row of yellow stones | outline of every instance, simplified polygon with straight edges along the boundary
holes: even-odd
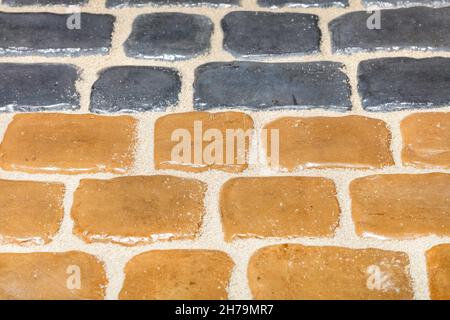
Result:
[[[256,251],[250,259],[248,267],[248,281],[253,297],[257,299],[410,299],[414,297],[409,268],[409,260],[407,255],[401,252],[386,251],[377,249],[353,249],[338,247],[317,247],[292,244],[282,244],[262,248]],[[125,279],[119,295],[120,299],[228,299],[227,289],[234,264],[231,258],[224,252],[213,250],[153,250],[141,254],[131,259],[125,267]],[[0,253],[0,299],[101,299],[105,297],[105,289],[108,283],[102,262],[89,254],[77,251],[57,253]],[[439,245],[427,251],[427,267],[432,299],[450,299],[450,281],[449,277],[450,259],[450,245]]]
[[[104,172],[125,173],[133,167],[136,144],[136,120],[128,116],[111,117],[90,115],[46,114],[22,114],[14,117],[7,130],[0,148],[0,165],[4,170],[23,171],[33,173],[54,173],[71,174]],[[266,125],[267,132],[267,149],[273,151],[272,144],[279,142],[279,162],[275,169],[290,170],[297,168],[379,168],[395,164],[390,150],[391,134],[384,121],[360,116],[345,116],[343,117],[312,117],[308,118],[288,117],[278,119]],[[195,159],[195,149],[184,164],[173,160],[173,152],[182,137],[173,135],[181,129],[187,132],[195,145],[193,150],[199,145],[204,149],[208,144],[202,134],[212,128],[223,137],[227,137],[227,130],[235,131],[239,130],[246,131],[253,128],[253,122],[250,116],[239,112],[211,113],[192,112],[168,115],[157,119],[155,126],[154,149],[155,169],[172,169],[192,171],[203,171],[215,169],[231,172],[240,172],[247,168],[248,162],[240,163],[225,161],[212,163],[204,162],[203,156]],[[417,167],[450,168],[450,113],[419,113],[407,117],[401,124],[404,145],[402,150],[403,164]],[[271,130],[279,133],[275,142]],[[248,154],[248,140],[242,153]],[[226,142],[221,145],[226,150]]]
[[[199,232],[205,210],[204,199],[207,185],[197,180],[164,175],[121,177],[107,180],[83,179],[75,192],[71,213],[74,223],[74,233],[87,242],[112,242],[125,245],[148,244],[156,240],[194,239]],[[230,179],[223,186],[218,198],[225,240],[230,241],[240,238],[265,237],[333,237],[339,224],[340,209],[333,180],[317,177],[296,177],[247,177]],[[350,194],[352,201],[352,214],[357,234],[362,237],[374,237],[380,239],[409,239],[429,235],[450,236],[450,173],[374,175],[357,179],[350,183]],[[64,185],[60,183],[0,180],[0,244],[41,245],[50,242],[59,230],[64,213],[63,203]]]

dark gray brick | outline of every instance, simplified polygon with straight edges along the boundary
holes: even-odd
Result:
[[[364,11],[345,14],[330,22],[329,28],[332,33],[332,44],[334,52],[347,53],[362,51],[391,50],[407,49],[418,50],[450,50],[450,7],[438,9],[427,8],[423,7],[415,7],[392,10],[381,10],[381,30],[374,29],[372,30],[367,27],[367,20],[371,14]]]
[[[444,58],[412,59],[413,58],[386,58],[371,60],[361,62],[358,69],[358,88],[364,109],[371,111],[392,111],[408,109],[424,109],[443,106],[450,105],[450,59]]]
[[[104,113],[123,112],[121,113],[152,111],[162,111],[171,105],[175,105],[178,101],[178,97],[181,87],[181,81],[178,72],[174,69],[158,67],[134,66],[123,66],[106,69],[102,72],[99,78],[94,84],[92,90],[90,111],[97,113]]]
[[[90,0],[3,0],[3,2],[1,3],[11,6],[19,6],[36,5],[40,6],[55,5],[82,5],[86,4]]]
[[[265,7],[281,7],[285,6],[292,7],[330,7],[334,6],[339,7],[347,7],[349,4],[348,0],[258,0],[258,5]]]
[[[192,14],[174,13],[153,13],[138,16],[134,21],[131,34],[124,44],[127,56],[138,58],[147,58],[167,60],[178,60],[191,58],[208,52],[210,47],[210,40],[213,28],[213,25],[210,19],[204,16]]]
[[[320,45],[321,37],[320,30],[318,26],[318,18],[316,15],[292,13],[278,13],[241,11],[239,12],[231,12],[224,17],[221,23],[224,34],[224,48],[232,53],[233,55],[242,57],[251,56],[277,55],[284,54],[311,54],[320,52]]]
[[[196,6],[203,5],[223,7],[238,6],[241,0],[107,0],[106,5],[108,7],[115,7],[117,8],[131,6],[146,6],[150,5],[157,6],[176,5],[189,6]]]
[[[71,29],[67,28],[67,21],[71,14],[64,15],[49,13],[0,13],[0,55],[66,55],[77,56],[85,54],[107,54],[111,45],[111,36],[113,29],[114,17],[110,15],[81,14],[80,18],[81,24],[81,29]]]
[[[443,5],[450,4],[450,0],[362,0],[362,1],[367,7],[371,6],[382,7],[402,7],[423,6],[441,6]]]
[[[196,69],[194,87],[194,105],[196,110],[207,110],[215,108],[241,108],[254,110],[277,109],[300,109],[323,108],[339,111],[346,111],[351,109],[349,80],[341,70],[344,65],[334,62],[286,63],[238,62],[217,62],[205,64]]]
[[[71,65],[55,64],[22,64],[2,63],[0,66],[0,111],[5,112],[29,112],[40,111],[63,110],[71,110],[79,108],[79,96],[76,90],[75,84],[78,78],[78,72],[77,68]]]

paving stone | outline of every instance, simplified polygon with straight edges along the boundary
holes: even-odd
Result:
[[[79,16],[79,26],[74,22],[76,17],[70,14],[38,13],[0,13],[0,55],[17,56],[41,55],[46,56],[56,55],[61,56],[74,56],[98,54],[108,54],[111,46],[111,39],[115,18],[111,15],[81,13]]]
[[[373,249],[353,249],[329,246],[325,247],[310,247],[294,244],[283,244],[261,248],[250,259],[248,270],[249,285],[254,299],[315,300],[390,300],[413,299],[413,292],[409,271],[409,259],[406,253]]]
[[[184,6],[200,6],[205,5],[215,7],[223,7],[238,6],[241,0],[106,0],[106,6],[110,8],[114,7],[118,8],[130,6],[149,6],[147,5],[156,6],[177,6],[175,5]]]
[[[92,88],[90,111],[97,113],[111,113],[120,112],[125,113],[151,111],[164,111],[169,106],[176,105],[181,88],[181,82],[179,73],[174,69],[157,67],[135,66],[124,66],[110,68],[102,71],[98,79],[94,84]]]
[[[205,112],[188,112],[167,115],[157,119],[155,124],[154,139],[154,160],[156,169],[170,169],[194,172],[202,172],[210,170],[218,170],[235,173],[244,171],[248,166],[248,155],[253,126],[253,119],[245,113],[233,112],[209,113]]]
[[[242,11],[229,13],[222,19],[221,23],[224,34],[224,48],[229,51],[235,56],[241,57],[275,55],[296,55],[312,54],[320,52],[321,33],[318,24],[318,16],[309,14],[285,13],[257,12]]]
[[[377,51],[382,50],[389,51],[406,49],[410,50],[431,51],[450,51],[450,19],[447,18],[450,14],[450,7],[446,8],[436,9],[421,7],[415,7],[413,8],[405,8],[393,10],[384,10],[380,11],[380,29],[369,28],[368,24],[373,13],[369,11],[352,12],[339,17],[329,23],[329,28],[332,35],[332,48],[334,52],[342,53],[365,52]]]
[[[420,168],[437,168],[450,169],[450,113],[445,113],[419,113],[411,115],[404,119],[401,123],[401,131],[403,139],[402,160],[404,165],[412,166]]]
[[[0,244],[37,245],[42,245],[50,242],[58,231],[64,215],[63,201],[65,190],[64,185],[60,183],[55,183],[24,181],[0,180]]]
[[[429,282],[429,287],[431,299],[436,300],[450,300],[450,244],[443,244],[435,246],[426,252],[427,263],[427,267]]]
[[[134,162],[137,120],[128,116],[100,116],[89,114],[35,113],[16,115],[8,126],[0,147],[0,168],[9,171],[21,171],[31,173],[53,173],[66,174],[97,173],[101,172],[123,174],[130,170]]]
[[[363,237],[382,239],[412,239],[424,236],[434,235],[441,236],[450,236],[450,174],[432,173],[430,174],[404,174],[376,175],[355,179],[350,185],[350,192],[352,200],[352,212],[357,234]]]
[[[347,7],[349,4],[348,0],[258,0],[258,5],[265,7],[306,7],[334,7],[332,6],[341,7]]]
[[[236,178],[228,181],[223,185],[220,195],[220,207],[223,227],[226,241],[235,239],[259,237],[331,237],[339,223],[340,208],[336,197],[336,189],[333,181],[328,179],[312,177],[260,177],[252,178]]]
[[[291,171],[297,168],[305,169],[312,168],[350,168],[359,169],[370,168],[374,169],[394,165],[390,148],[391,134],[387,127],[386,123],[381,120],[358,116],[347,116],[345,117],[286,117],[275,120],[267,124],[264,128],[267,134],[267,143],[266,147],[269,165],[274,169]],[[272,159],[272,150],[278,152],[278,161]],[[272,139],[273,130],[278,130],[278,139]],[[279,147],[274,149],[273,144],[277,143]]]
[[[365,6],[370,7],[384,7],[388,8],[393,7],[402,7],[423,6],[430,6],[434,7],[446,5],[450,3],[450,0],[361,0]]]
[[[74,195],[74,203],[72,209],[72,217],[74,221],[74,233],[88,242],[112,242],[127,245],[133,245],[149,243],[159,240],[194,239],[199,231],[205,209],[203,202],[206,185],[197,180],[181,178],[170,176],[133,176],[116,178],[109,180],[82,179]]]
[[[196,69],[194,87],[194,107],[198,110],[207,110],[217,108],[236,108],[256,110],[324,108],[328,110],[347,111],[351,109],[350,90],[348,79],[342,69],[344,65],[334,62],[280,63],[238,62],[215,62],[202,65]]]
[[[74,65],[52,64],[25,64],[3,63],[0,66],[0,112],[30,112],[60,110],[74,110],[79,108],[79,95],[76,89],[76,82],[79,78],[79,71]]]
[[[194,14],[174,13],[152,13],[138,16],[134,21],[132,31],[129,37],[124,44],[126,54],[130,57],[146,59],[176,60],[192,58],[207,53],[210,47],[210,40],[213,28],[213,23],[208,17]]]
[[[108,283],[102,263],[95,257],[86,253],[77,251],[70,251],[70,252],[48,253],[50,252],[30,253],[0,253],[0,299],[15,300],[81,300],[104,299],[105,295],[105,288]]]
[[[89,0],[3,0],[3,4],[11,6],[22,6],[35,5],[39,6],[56,5],[82,5],[87,4]]]
[[[450,59],[435,57],[437,58],[417,59],[399,57],[401,58],[386,58],[363,61],[359,64],[358,71],[358,89],[364,109],[368,111],[378,111],[382,112],[395,111],[409,109],[426,109],[444,106],[450,104],[450,79],[448,75],[450,72]]]
[[[118,298],[125,300],[221,300],[228,298],[227,288],[234,264],[230,257],[224,252],[212,250],[156,250],[142,253],[129,261],[125,268],[125,282]]]

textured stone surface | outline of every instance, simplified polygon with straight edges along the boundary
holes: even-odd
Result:
[[[250,137],[253,126],[253,119],[245,113],[231,112],[214,113],[200,112],[188,112],[168,115],[158,118],[155,124],[154,153],[155,169],[171,169],[195,172],[201,172],[214,169],[229,172],[241,172],[248,167],[248,154]],[[228,141],[226,130],[231,130],[236,136],[228,135]],[[227,153],[227,147],[236,151]]]
[[[136,119],[127,116],[107,117],[86,114],[82,115],[75,115],[46,113],[44,114],[28,114],[16,115],[8,127],[0,147],[0,167],[5,170],[12,171],[22,171],[32,173],[50,173],[71,174],[104,172],[117,173],[126,173],[131,167],[134,162]]]
[[[450,72],[450,59],[437,57],[437,58],[420,59],[406,58],[388,58],[363,61],[359,64],[358,71],[358,90],[362,100],[363,107],[368,111],[394,111],[408,109],[424,109],[443,106],[450,104],[450,79],[448,75]]]
[[[89,0],[2,0],[2,4],[13,6],[21,6],[36,5],[40,6],[55,5],[82,5],[88,3]]]
[[[11,243],[23,245],[41,245],[50,242],[53,237],[58,231],[64,214],[63,207],[63,200],[65,189],[63,184],[57,183],[34,182],[30,181],[22,181],[0,180],[0,244],[7,244]]]
[[[330,7],[334,6],[341,7],[346,7],[349,5],[348,0],[258,0],[258,5],[265,7],[281,7],[285,6],[290,7]]]
[[[239,57],[292,54],[312,54],[320,52],[320,45],[321,37],[320,30],[318,26],[318,16],[308,14],[286,13],[254,12],[242,11],[229,13],[222,19],[221,23],[224,34],[224,48],[229,51],[235,56]]]
[[[133,112],[156,111],[164,111],[169,106],[177,104],[181,86],[181,81],[178,72],[174,69],[157,67],[135,66],[123,66],[110,68],[102,71],[92,88],[90,111],[97,113],[108,113],[121,112],[126,113]]]
[[[251,257],[248,269],[249,283],[254,299],[318,299],[322,300],[385,299],[389,300],[402,299],[412,299],[413,295],[410,276],[408,271],[409,261],[407,254],[399,252],[387,251],[375,249],[354,249],[335,247],[309,247],[293,244],[283,244],[261,248]]]
[[[47,56],[56,55],[64,55],[77,56],[89,54],[105,54],[109,53],[111,42],[111,37],[113,29],[114,17],[110,15],[103,15],[84,13],[80,14],[80,29],[68,28],[68,25],[72,27],[70,14],[36,13],[0,13],[0,55],[22,56],[25,55],[43,55]]]
[[[138,16],[133,23],[132,31],[129,37],[124,44],[126,54],[130,57],[169,60],[189,59],[199,55],[205,54],[209,51],[210,45],[210,40],[213,28],[213,24],[209,18],[205,16],[193,14],[175,13],[152,13]]]
[[[74,202],[72,210],[72,217],[74,221],[74,232],[88,242],[113,242],[128,245],[148,243],[158,240],[193,239],[199,230],[204,212],[203,200],[206,186],[197,180],[181,178],[170,176],[134,176],[116,178],[109,180],[99,180],[87,179],[81,180],[80,184],[74,195]]]
[[[79,95],[76,89],[76,82],[79,78],[78,74],[78,70],[74,65],[52,64],[22,64],[4,63],[0,65],[0,112],[27,112],[40,111],[63,110],[71,110],[79,108]]]
[[[227,289],[231,272],[234,264],[230,257],[224,252],[211,250],[168,250],[162,251],[156,250],[143,253],[133,258],[125,267],[125,280],[119,299],[148,300],[152,299],[177,300],[181,299],[192,300],[227,299]]]
[[[0,299],[13,300],[78,300],[103,299],[105,294],[105,288],[107,284],[107,279],[101,262],[93,256],[79,251],[69,251],[71,252],[53,253],[0,253]],[[80,282],[75,280],[79,276]]]
[[[443,244],[434,247],[427,251],[426,255],[427,259],[427,265],[429,281],[429,287],[431,299],[436,300],[450,300],[450,244]]]
[[[359,116],[347,116],[345,117],[310,117],[306,118],[288,117],[278,119],[266,125],[268,142],[266,149],[270,164],[273,168],[285,170],[293,170],[298,167],[303,168],[380,168],[394,164],[390,149],[391,134],[382,120],[375,119]],[[270,159],[273,148],[272,143],[279,142],[279,164]],[[279,140],[272,140],[272,130],[279,130]]]
[[[89,0],[3,0],[2,3],[7,5],[14,6],[19,6],[36,5],[40,6],[55,5],[82,5],[88,3]]]
[[[331,110],[346,111],[351,109],[350,90],[347,77],[342,71],[343,64],[332,62],[288,63],[273,63],[241,62],[215,62],[202,65],[196,69],[194,87],[194,107],[198,110],[206,110],[216,108],[239,108],[256,110],[273,109],[299,109],[324,108]]]
[[[380,12],[380,29],[371,29],[367,26],[369,17],[374,13],[363,11],[349,13],[339,17],[329,23],[329,28],[332,34],[332,46],[334,52],[347,53],[362,51],[393,50],[407,49],[418,50],[442,50],[446,51],[450,50],[450,35],[447,31],[450,27],[450,21],[448,17],[450,14],[450,8],[435,9],[422,7],[416,7],[393,10],[384,10]]]
[[[227,181],[222,188],[220,196],[220,205],[222,221],[226,242],[238,238],[267,237],[331,237],[339,223],[339,206],[333,181],[324,178],[306,177],[258,177],[256,178],[237,178]]]
[[[419,113],[408,116],[401,123],[401,129],[403,140],[402,158],[403,164],[423,168],[443,168],[450,169],[450,113]]]
[[[389,7],[401,7],[424,6],[437,6],[446,5],[450,3],[450,1],[448,0],[361,0],[366,6]]]
[[[450,236],[450,174],[433,173],[427,174],[407,175],[409,174],[377,175],[355,179],[350,186],[350,190],[352,201],[352,212],[357,234],[364,237],[407,239],[430,235],[445,236]]]
[[[235,6],[239,5],[240,0],[106,0],[106,7],[115,7],[140,6],[145,6],[149,5],[158,6],[178,5],[183,6],[198,6],[203,5],[223,7]]]

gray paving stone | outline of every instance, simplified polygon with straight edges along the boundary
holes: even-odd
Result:
[[[2,63],[0,66],[0,112],[29,112],[42,111],[65,110],[73,110],[79,108],[79,95],[76,90],[75,84],[78,78],[78,70],[74,65],[54,64],[22,64]]]
[[[235,61],[237,62],[215,62],[202,65],[196,69],[194,87],[194,107],[198,110],[207,110],[217,108],[240,108],[254,110],[281,109],[301,109],[322,108],[338,111],[346,111],[351,109],[350,94],[350,89],[347,76],[341,70],[342,64],[334,62],[286,63],[264,63]]]
[[[436,7],[450,4],[450,0],[361,0],[365,6],[369,7],[372,6],[389,8],[394,7],[402,7],[423,6],[429,6]]]
[[[5,4],[9,6],[47,6],[60,5],[65,6],[82,5],[88,3],[89,0],[3,0],[3,4]]]
[[[40,6],[55,5],[82,5],[86,4],[90,0],[3,0],[2,3],[7,5],[14,6],[19,6],[36,5]]]
[[[68,29],[67,24],[68,19],[73,16],[69,14],[37,13],[0,13],[0,55],[20,56],[27,55],[65,55],[76,56],[90,54],[104,54],[108,53],[111,45],[111,36],[113,29],[114,17],[110,15],[84,14],[80,14],[80,29]],[[69,26],[75,26],[69,23]]]
[[[126,54],[130,57],[169,60],[176,60],[187,59],[207,53],[210,47],[210,40],[213,28],[213,24],[209,18],[204,16],[194,14],[172,13],[152,13],[138,16],[134,21],[131,34],[124,44]]]
[[[218,7],[223,7],[238,6],[241,0],[107,0],[106,6],[110,8],[114,7],[117,8],[131,6],[165,6],[170,5],[193,6],[199,6],[204,5]]]
[[[281,7],[285,6],[290,7],[334,7],[332,6],[341,7],[347,7],[349,4],[348,0],[258,0],[258,5],[265,7]]]
[[[386,58],[380,59],[369,60],[361,62],[358,68],[358,90],[361,97],[364,109],[371,111],[394,111],[408,109],[424,109],[443,106],[450,105],[450,59],[446,58],[431,58],[423,59],[401,58]]]
[[[111,113],[120,112],[125,113],[151,111],[164,111],[168,106],[175,105],[178,101],[178,97],[181,87],[181,82],[179,74],[175,69],[158,67],[136,66],[123,66],[106,69],[102,72],[92,88],[90,111],[97,113]]]
[[[318,25],[318,16],[309,14],[289,13],[280,13],[260,12],[240,11],[228,13],[222,20],[221,23],[224,34],[224,48],[229,51],[234,55],[239,57],[292,54],[311,54],[320,52],[320,48],[321,34]]]
[[[367,52],[381,50],[389,51],[402,49],[423,50],[450,50],[450,7],[435,9],[423,7],[415,7],[390,10],[381,10],[380,13],[381,20],[380,29],[369,29],[367,26],[367,21],[371,13],[363,11],[349,13],[339,17],[329,23],[329,28],[332,34],[332,46],[334,52],[343,53],[350,53],[363,51]]]

